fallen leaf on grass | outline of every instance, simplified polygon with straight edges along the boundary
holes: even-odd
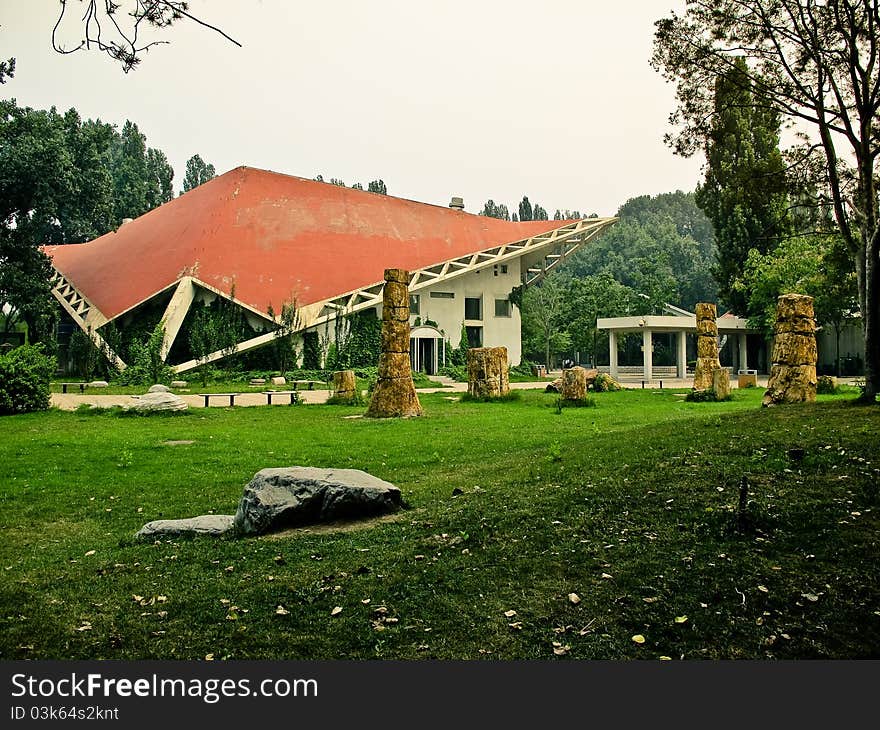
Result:
[[[335,616],[340,614],[342,612],[343,608],[340,606],[336,606],[331,610],[330,614],[331,616]]]
[[[640,645],[645,643],[645,638],[644,636],[640,634],[636,634],[631,637],[631,640],[635,643]]]
[[[688,621],[688,616],[684,615],[682,616],[676,616],[674,620],[676,624],[682,624]]]
[[[278,615],[282,616],[289,615],[290,612],[283,607],[282,605],[278,605],[275,611],[275,614]]]
[[[91,623],[87,621],[84,621],[79,627],[75,629],[76,631],[81,632],[91,630],[93,628]]]
[[[568,645],[563,645],[559,642],[553,642],[553,651],[554,655],[561,656],[567,654],[572,648]]]
[[[511,629],[516,630],[521,630],[522,626],[522,622],[517,622],[509,623],[508,625]]]
[[[769,589],[766,586],[762,585],[758,585],[757,588],[760,591],[764,593],[769,593]]]
[[[575,593],[573,592],[568,594],[568,599],[571,604],[576,605],[581,602],[581,598]]]
[[[518,613],[514,610],[506,610],[508,611],[504,611],[503,615],[508,618],[511,618],[517,614]]]
[[[601,578],[604,579],[613,579],[613,576],[610,574],[604,572],[601,574]]]
[[[96,550],[90,550],[85,553],[85,556],[91,556],[96,554]]]

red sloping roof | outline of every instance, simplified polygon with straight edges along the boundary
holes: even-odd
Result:
[[[566,225],[560,221],[508,222],[436,206],[241,166],[89,243],[45,248],[56,268],[108,318],[113,318],[188,274],[228,293],[234,280],[236,298],[264,313],[270,304],[278,311],[282,303],[294,297],[300,306],[322,301],[382,280],[384,268],[419,269],[453,258],[525,238]]]

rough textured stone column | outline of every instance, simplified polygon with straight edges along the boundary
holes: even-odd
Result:
[[[398,269],[386,269],[384,275],[383,303],[381,337],[381,351],[378,367],[378,379],[366,415],[368,417],[409,417],[422,415],[422,410],[413,384],[410,361],[409,297],[408,292],[409,272]]]
[[[696,303],[697,342],[697,357],[693,388],[697,390],[711,389],[713,385],[713,371],[721,368],[719,357],[717,324],[716,319],[717,315],[716,306],[710,303]]]
[[[508,395],[510,391],[509,385],[508,356],[506,347],[494,347],[490,348],[472,348],[468,350],[467,358],[468,376],[468,394],[473,397],[485,397],[494,398]]]
[[[356,377],[353,370],[346,370],[333,372],[333,397],[341,402],[356,402],[358,399],[358,393]]]
[[[816,364],[817,360],[816,327],[812,297],[796,294],[785,294],[778,298],[771,373],[763,401],[764,406],[786,403],[815,401],[817,385]]]
[[[564,370],[562,374],[562,380],[560,392],[561,396],[564,400],[583,400],[587,397],[588,383],[587,371],[578,365],[572,368]]]

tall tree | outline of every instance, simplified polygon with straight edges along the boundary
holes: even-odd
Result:
[[[491,217],[503,220],[510,220],[510,215],[507,206],[503,204],[497,204],[490,198],[484,205],[479,214],[484,216]]]
[[[166,155],[160,150],[148,148],[146,155],[147,190],[146,201],[149,210],[170,201],[174,197],[173,182],[174,171],[167,159]]]
[[[533,220],[539,221],[542,220],[548,220],[548,216],[547,212],[543,207],[536,203],[533,210]]]
[[[568,350],[571,344],[571,339],[564,325],[564,317],[566,310],[566,293],[565,286],[559,277],[550,276],[537,285],[528,287],[523,295],[522,322],[524,345],[530,350],[543,352],[546,368],[550,369],[554,355]]]
[[[520,202],[518,207],[519,215],[519,221],[529,221],[533,220],[533,213],[532,206],[527,196],[524,196]]]
[[[187,192],[212,179],[216,176],[214,165],[205,162],[198,154],[194,154],[187,162],[185,176],[183,182],[183,192]]]
[[[782,117],[808,130],[809,140],[793,156],[793,162],[821,162],[816,168],[857,274],[866,355],[864,400],[874,403],[880,387],[880,205],[876,165],[880,150],[880,5],[876,0],[688,0],[684,16],[675,14],[656,23],[653,66],[677,84],[678,107],[670,119],[680,128],[666,138],[678,154],[691,155],[705,144],[717,115],[712,92],[715,78],[728,77],[737,67],[737,56],[747,60],[739,78],[753,90],[753,103],[775,110]]]
[[[712,273],[719,286],[719,296],[730,308],[742,315],[747,314],[747,300],[736,287],[749,251],[754,249],[763,254],[775,248],[779,241],[791,232],[791,219],[784,162],[779,147],[780,116],[775,109],[764,106],[755,98],[748,77],[745,59],[736,58],[732,70],[716,78],[714,118],[705,147],[706,161],[705,179],[696,192],[696,202],[713,223],[718,254]]]
[[[370,182],[369,181],[367,191],[387,195],[387,189],[386,185],[382,179],[378,179]]]
[[[112,170],[114,186],[115,216],[118,225],[124,218],[136,218],[148,210],[148,186],[146,137],[140,131],[138,125],[126,119],[120,134],[116,139],[112,151]]]

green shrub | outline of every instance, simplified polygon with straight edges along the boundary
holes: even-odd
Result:
[[[0,355],[0,414],[4,415],[29,412],[48,409],[50,400],[50,379],[56,369],[56,359],[44,354],[43,346],[39,344],[21,346],[12,350],[7,355]]]
[[[832,395],[839,393],[839,389],[835,377],[824,375],[818,378],[817,389],[817,394]]]
[[[715,402],[728,401],[732,400],[732,395],[729,394],[726,398],[719,398],[713,389],[706,389],[704,390],[693,390],[685,396],[685,401],[690,402]]]
[[[467,382],[467,373],[464,367],[453,365],[447,365],[438,369],[438,375],[449,377],[458,382]]]
[[[622,386],[608,373],[600,372],[597,376],[593,384],[593,388],[595,392],[615,392],[621,390]]]
[[[173,370],[162,358],[161,351],[164,335],[164,323],[159,321],[145,342],[133,341],[129,348],[130,365],[119,375],[119,382],[124,385],[150,385],[170,381],[174,374]]]

